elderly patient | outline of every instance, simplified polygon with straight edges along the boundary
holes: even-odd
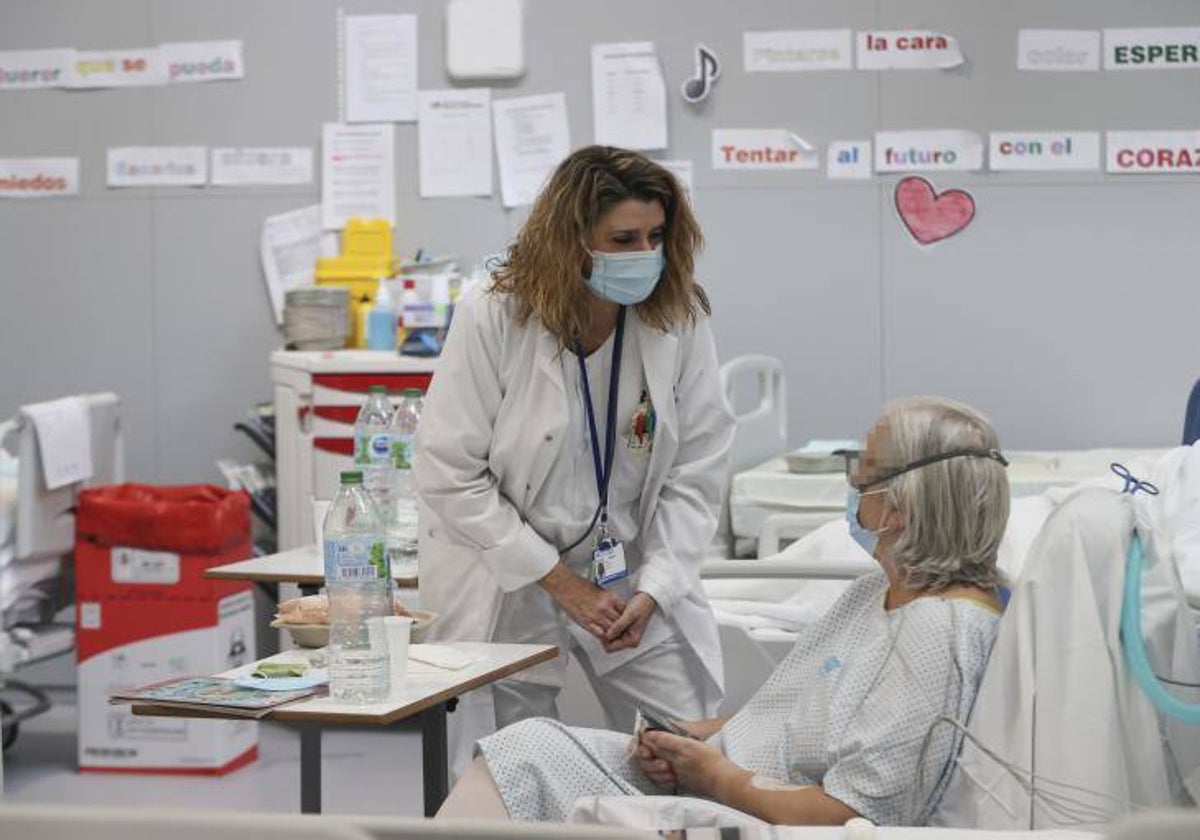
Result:
[[[445,803],[439,816],[509,817],[521,820],[563,821],[578,797],[675,793],[706,797],[776,824],[839,824],[857,815],[885,825],[922,825],[940,797],[961,741],[955,722],[965,723],[992,646],[999,617],[997,553],[1008,515],[1008,486],[996,434],[985,419],[969,407],[942,399],[915,398],[892,403],[869,433],[865,451],[846,453],[850,536],[878,561],[880,569],[855,581],[822,619],[808,630],[755,695],[733,718],[678,722],[691,737],[646,730],[638,736],[568,727],[548,719],[528,719],[478,742],[479,755]]]

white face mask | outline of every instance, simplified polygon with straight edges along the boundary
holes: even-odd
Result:
[[[651,295],[666,267],[661,246],[649,251],[607,253],[591,251],[592,271],[586,282],[589,288],[600,297],[621,305],[633,305],[641,302]]]

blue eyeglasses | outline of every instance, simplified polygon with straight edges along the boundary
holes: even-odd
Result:
[[[853,475],[857,470],[858,463],[862,455],[862,450],[844,449],[835,450],[832,454],[842,455],[845,460],[845,470],[848,483],[860,493],[890,481],[910,471],[939,462],[960,457],[986,458],[997,462],[1006,468],[1010,463],[999,450],[982,448],[961,448],[919,459],[892,471],[865,482],[857,483],[851,480]]]

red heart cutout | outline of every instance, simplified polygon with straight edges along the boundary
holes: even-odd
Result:
[[[961,189],[950,189],[938,195],[931,183],[922,177],[908,175],[897,183],[894,195],[895,206],[902,220],[912,236],[922,245],[927,245],[949,237],[963,230],[973,219],[975,212],[975,202],[971,195]]]

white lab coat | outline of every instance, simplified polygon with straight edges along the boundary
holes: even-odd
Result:
[[[969,740],[965,745],[933,823],[939,825],[1011,830],[1035,828],[1100,826],[1135,806],[1181,805],[1200,792],[1200,731],[1161,717],[1133,681],[1124,663],[1119,625],[1126,556],[1135,519],[1146,546],[1146,568],[1143,578],[1143,629],[1149,655],[1159,674],[1194,683],[1200,676],[1194,625],[1185,608],[1163,521],[1146,509],[1160,504],[1141,494],[1136,499],[1098,488],[1084,488],[1071,495],[1048,519],[1033,547],[1004,617],[971,716],[969,732],[992,752],[1026,773],[1033,767],[1035,795],[1032,801],[1022,782]],[[1196,692],[1179,696],[1194,701]]]
[[[535,584],[559,561],[558,550],[527,525],[526,515],[563,445],[569,414],[558,340],[534,319],[520,327],[513,318],[514,303],[506,295],[478,288],[459,304],[426,400],[416,448],[416,474],[420,497],[420,596],[422,606],[439,614],[426,636],[431,640],[492,640],[504,595]],[[724,685],[717,626],[700,585],[699,567],[716,529],[717,513],[728,483],[728,456],[734,429],[732,415],[720,392],[715,348],[707,317],[664,333],[643,322],[631,308],[627,315],[625,342],[636,342],[657,422],[638,511],[640,556],[628,556],[634,587],[653,596],[660,612],[695,653],[716,687]]]

